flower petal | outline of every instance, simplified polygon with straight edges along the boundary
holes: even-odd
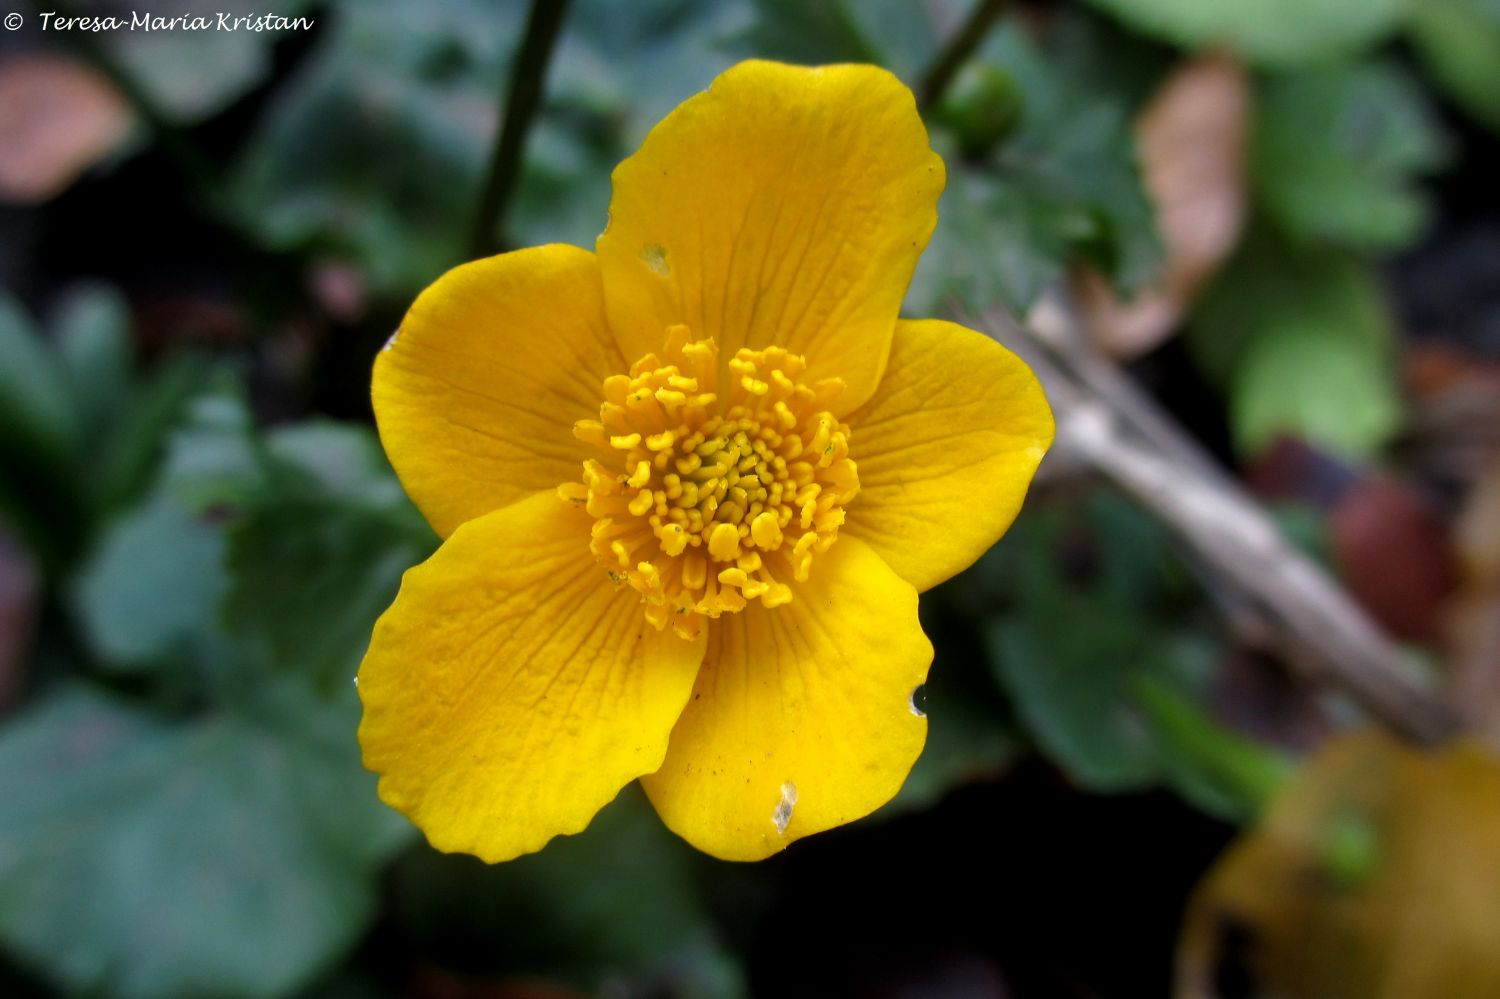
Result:
[[[886,362],[892,328],[919,254],[933,231],[945,175],[942,160],[932,152],[911,93],[896,77],[878,67],[849,65],[808,68],[752,60],[733,67],[715,80],[711,89],[684,102],[652,130],[639,150],[614,171],[610,224],[597,242],[610,321],[627,356],[658,349],[668,325],[685,323],[696,337],[716,337],[722,365],[741,347],[783,346],[807,357],[811,376],[844,378],[843,410],[855,408],[874,390]]]
[[[543,493],[461,526],[430,560],[407,573],[396,601],[379,620],[357,680],[365,714],[359,732],[366,767],[380,773],[380,798],[412,819],[438,849],[473,853],[492,863],[539,849],[555,835],[577,832],[631,780],[658,767],[666,751],[668,735],[688,697],[705,646],[647,626],[635,591],[613,586],[588,552],[589,515]]]
[[[861,488],[841,532],[864,540],[903,578],[922,592],[969,566],[1005,532],[1017,513],[1040,460],[1054,439],[1052,414],[1035,375],[1018,357],[985,335],[952,323],[935,320],[898,321],[888,370],[873,399],[850,417],[850,452],[857,464]]]
[[[925,679],[933,651],[918,622],[916,592],[858,540],[842,538],[814,564],[810,581],[799,586],[791,603],[769,610],[757,604],[715,621],[691,701],[673,731],[668,755],[661,769],[641,782],[667,826],[698,848],[725,860],[754,860],[778,852],[795,839],[861,818],[897,793],[926,740],[926,719],[912,709],[912,693]]]
[[[581,475],[581,464],[592,453],[571,435],[574,421],[598,417],[603,379],[627,367],[606,327],[597,259],[588,250],[549,244],[468,263],[446,273],[420,295],[375,365],[372,395],[382,442],[405,488],[437,532],[446,538],[459,524]]]

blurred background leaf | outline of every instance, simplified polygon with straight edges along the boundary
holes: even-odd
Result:
[[[175,497],[163,492],[112,523],[76,580],[75,600],[84,633],[101,661],[119,669],[141,669],[169,656],[209,626],[229,584],[223,565],[225,543],[221,533],[199,519]]]
[[[1447,156],[1445,142],[1422,93],[1411,77],[1387,61],[1323,66],[1273,78],[1262,90],[1254,144],[1253,174],[1257,192],[1270,218],[1290,237],[1310,243],[1334,242],[1353,247],[1386,248],[1403,245],[1418,235],[1430,212],[1426,196],[1414,185],[1418,177],[1442,166]]]
[[[1417,51],[1438,85],[1471,115],[1491,129],[1500,131],[1500,4],[1493,0],[1427,0],[1412,6],[1410,26],[1411,37]]]
[[[1366,456],[1391,436],[1399,418],[1400,405],[1392,362],[1392,321],[1374,276],[1352,256],[1334,252],[1294,249],[1265,233],[1252,238],[1211,285],[1195,309],[1187,330],[1188,344],[1209,377],[1224,380],[1236,444],[1248,454],[1265,447],[1279,434],[1290,434],[1348,455]]]
[[[1129,108],[1117,89],[1089,74],[1074,71],[1095,46],[1109,42],[1076,29],[1048,36],[1048,49],[1019,27],[1005,26],[994,33],[979,54],[980,63],[1000,85],[1016,88],[1017,122],[985,156],[964,158],[948,148],[948,184],[939,207],[943,221],[921,261],[907,304],[917,314],[941,312],[956,302],[976,311],[997,305],[1023,311],[1076,260],[1085,260],[1122,288],[1137,288],[1155,273],[1161,251],[1149,204],[1142,187],[1129,128]],[[948,109],[947,117],[962,122],[963,109]],[[996,95],[979,93],[977,100],[994,100]]]
[[[1266,0],[1251,4],[1225,0],[1088,0],[1094,5],[1142,32],[1191,49],[1221,45],[1254,62],[1275,66],[1309,62],[1354,53],[1392,31],[1400,22],[1409,0]]]
[[[345,734],[353,719],[352,697],[332,712],[298,688],[269,689],[253,714],[210,716],[190,725],[175,725],[83,688],[58,689],[0,735],[0,796],[7,802],[0,833],[0,938],[76,992],[103,990],[126,997],[202,994],[265,996],[284,994],[321,968],[371,917],[374,898],[368,872],[405,840],[407,829],[373,797],[373,777],[358,778],[357,752]]]

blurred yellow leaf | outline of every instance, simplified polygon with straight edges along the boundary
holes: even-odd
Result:
[[[1476,744],[1464,742],[1431,754],[1410,748],[1376,732],[1340,736],[1325,744],[1270,806],[1262,820],[1230,848],[1198,888],[1189,904],[1178,954],[1178,999],[1200,999],[1227,994],[1295,999],[1407,999],[1411,997],[1486,999],[1500,994],[1500,761]]]

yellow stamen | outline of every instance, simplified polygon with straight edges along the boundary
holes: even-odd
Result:
[[[806,367],[804,359],[778,347],[739,351],[727,363],[729,392],[718,394],[718,351],[712,340],[692,341],[686,326],[673,326],[661,354],[648,354],[632,365],[629,373],[604,380],[599,421],[578,421],[573,436],[601,450],[603,458],[586,462],[582,481],[558,487],[562,499],[585,506],[596,519],[590,548],[615,582],[628,582],[641,595],[647,621],[691,638],[701,632],[702,620],[738,611],[757,598],[769,609],[793,600],[792,582],[807,579],[814,556],[835,543],[845,507],[860,491],[857,472],[848,450],[849,429],[828,410],[843,384],[828,378],[810,387],[798,381]]]

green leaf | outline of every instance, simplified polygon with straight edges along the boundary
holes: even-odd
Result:
[[[970,6],[962,0],[939,0],[917,5],[905,0],[754,0],[752,25],[730,41],[734,50],[745,57],[768,58],[809,65],[843,62],[861,62],[882,65],[914,85],[942,45],[938,27],[955,28]]]
[[[1125,610],[1097,600],[1080,597],[1072,600],[1032,604],[1023,614],[995,625],[991,633],[992,662],[998,678],[1015,700],[1018,712],[1044,750],[1086,788],[1103,791],[1135,790],[1153,785],[1161,775],[1156,734],[1130,696],[1133,682],[1142,674],[1172,677],[1175,665],[1156,647],[1151,630]]]
[[[256,499],[267,488],[267,473],[261,448],[242,386],[226,372],[218,372],[210,388],[191,399],[182,422],[171,435],[161,473],[161,485],[194,511],[202,513],[220,505],[234,510]]]
[[[705,89],[716,75],[737,61],[736,56],[754,56],[736,42],[753,28],[754,13],[746,0],[644,0],[624,6],[615,0],[578,0],[570,15],[562,52],[549,86],[550,102],[556,113],[550,124],[557,127],[569,123],[575,131],[591,133],[597,149],[611,161],[604,163],[605,185],[616,161],[636,149],[652,127],[683,100]],[[586,243],[591,241],[603,224],[595,217]]]
[[[293,688],[277,688],[249,715],[218,714],[176,725],[79,686],[57,690],[0,732],[0,940],[19,957],[68,990],[140,999],[201,996],[266,997],[284,994],[304,983],[353,941],[374,910],[372,870],[406,840],[406,826],[376,802],[373,776],[361,771],[352,734],[356,711],[352,695],[331,706]]]
[[[77,447],[80,430],[77,414],[71,404],[73,400],[62,367],[20,305],[5,292],[0,291],[0,430],[0,440],[15,441],[23,438],[36,448],[55,454],[67,454]]]
[[[0,517],[12,523],[47,570],[57,575],[76,557],[88,521],[80,472],[81,426],[63,370],[39,332],[17,302],[0,289]]]
[[[1409,27],[1410,37],[1427,70],[1439,86],[1470,115],[1493,131],[1500,132],[1500,0],[1423,0],[1413,7]]]
[[[132,388],[129,398],[103,443],[95,493],[99,512],[106,514],[119,510],[135,501],[150,487],[166,448],[171,429],[182,419],[192,399],[201,392],[208,377],[208,364],[203,358],[189,354],[175,354],[164,359]]]
[[[1204,810],[1232,822],[1244,823],[1257,816],[1295,769],[1295,760],[1230,732],[1215,722],[1195,704],[1152,677],[1141,676],[1135,681],[1133,692],[1169,751],[1162,755],[1174,784]]]
[[[1365,266],[1345,254],[1288,249],[1260,234],[1252,237],[1199,302],[1188,326],[1187,343],[1206,372],[1228,389],[1231,424],[1237,446],[1250,453],[1283,432],[1354,457],[1367,456],[1387,439],[1399,421],[1400,405],[1392,358],[1391,324],[1377,281]]]
[[[1408,0],[1089,0],[1094,5],[1141,33],[1188,48],[1226,47],[1254,63],[1277,66],[1327,59],[1365,49],[1393,30],[1406,12]]]
[[[225,544],[221,531],[207,524],[170,493],[159,493],[109,526],[98,547],[80,571],[73,588],[73,603],[87,641],[108,669],[133,670],[159,666],[211,627],[228,586],[224,568]]]
[[[883,63],[879,51],[862,29],[855,15],[855,5],[837,0],[755,0],[755,22],[742,39],[747,48],[764,58],[813,65],[834,62]]]
[[[377,438],[368,426],[315,419],[272,429],[266,434],[266,450],[269,457],[285,469],[295,470],[304,475],[309,486],[321,496],[371,510],[415,512],[399,482],[394,475]]]
[[[1204,373],[1221,385],[1227,385],[1253,342],[1267,331],[1291,322],[1305,321],[1338,331],[1377,357],[1389,357],[1393,349],[1390,318],[1377,281],[1367,268],[1347,253],[1288,247],[1264,232],[1253,232],[1195,306],[1187,332],[1187,344]]]
[[[487,973],[554,975],[594,991],[606,980],[630,995],[653,983],[650,993],[730,998],[747,993],[741,971],[714,940],[693,872],[702,859],[665,829],[637,787],[628,787],[596,817],[582,834],[557,838],[544,851],[499,865],[486,865],[472,857],[418,849],[402,859],[395,872],[396,917],[409,939],[439,962],[472,965],[477,955]]]
[[[432,546],[388,518],[326,502],[290,500],[276,503],[251,515],[232,529],[229,561],[234,579],[225,608],[228,624],[237,634],[263,642],[268,663],[309,675],[325,690],[350,682],[366,649],[375,619],[395,598],[403,572],[430,554]]]
[[[1119,93],[1057,61],[1063,43],[1091,51],[1091,40],[1077,31],[1049,38],[1045,48],[1016,26],[1007,25],[982,49],[982,64],[1014,80],[1022,107],[1019,124],[991,158],[965,161],[941,133],[934,137],[949,164],[948,185],[938,209],[942,220],[917,270],[906,305],[917,314],[943,313],[954,298],[976,311],[1000,304],[1022,312],[1075,261],[1086,261],[1126,290],[1138,287],[1155,275],[1161,254],[1153,213],[1139,177],[1127,106]]]
[[[1258,451],[1285,433],[1352,457],[1367,457],[1389,438],[1399,425],[1401,412],[1394,377],[1383,357],[1374,353],[1339,329],[1289,318],[1285,323],[1268,329],[1258,336],[1241,362],[1232,387],[1231,420],[1237,446],[1247,454]]]
[[[241,517],[230,527],[229,563],[232,581],[225,607],[226,623],[243,642],[252,643],[274,669],[294,669],[326,690],[348,684],[366,650],[374,620],[394,600],[403,572],[435,550],[437,539],[402,491],[372,432],[367,427],[317,421],[279,428],[266,436],[262,469],[266,487],[243,507]]]
[[[95,440],[105,437],[127,404],[133,378],[133,350],[129,335],[129,314],[126,302],[115,289],[103,285],[84,285],[73,290],[61,303],[53,324],[57,339],[58,359],[86,437]]]
[[[338,2],[329,37],[305,70],[276,95],[231,180],[236,216],[265,243],[277,249],[312,249],[357,261],[375,290],[404,298],[459,261],[496,121],[495,92],[520,29],[523,5],[470,2],[434,5],[408,0]]]
[[[949,314],[954,300],[974,311],[1001,305],[1019,313],[1028,308],[1048,285],[1063,274],[1069,254],[1069,232],[1087,229],[1086,214],[1051,201],[1034,199],[1018,185],[1001,183],[992,175],[958,165],[951,157],[948,182],[939,205],[942,222],[921,259],[907,297],[906,311],[920,315]]]
[[[1159,524],[1115,496],[1100,495],[1087,503],[1064,509],[1047,508],[1027,514],[988,558],[985,573],[1010,594],[1010,612],[991,620],[986,633],[991,671],[1012,700],[1021,719],[1044,753],[1083,787],[1094,791],[1119,792],[1168,785],[1203,810],[1220,815],[1238,806],[1239,800],[1205,777],[1203,767],[1190,755],[1199,745],[1175,739],[1141,703],[1142,684],[1191,703],[1202,693],[1216,658],[1217,646],[1196,637],[1174,610],[1187,585],[1169,552],[1167,537]]]
[[[1264,87],[1258,110],[1253,159],[1253,184],[1268,214],[1287,235],[1306,242],[1336,242],[1359,248],[1398,249],[1419,235],[1431,208],[1416,179],[1446,163],[1447,145],[1420,90],[1406,74],[1388,62],[1325,66],[1271,78]]]

